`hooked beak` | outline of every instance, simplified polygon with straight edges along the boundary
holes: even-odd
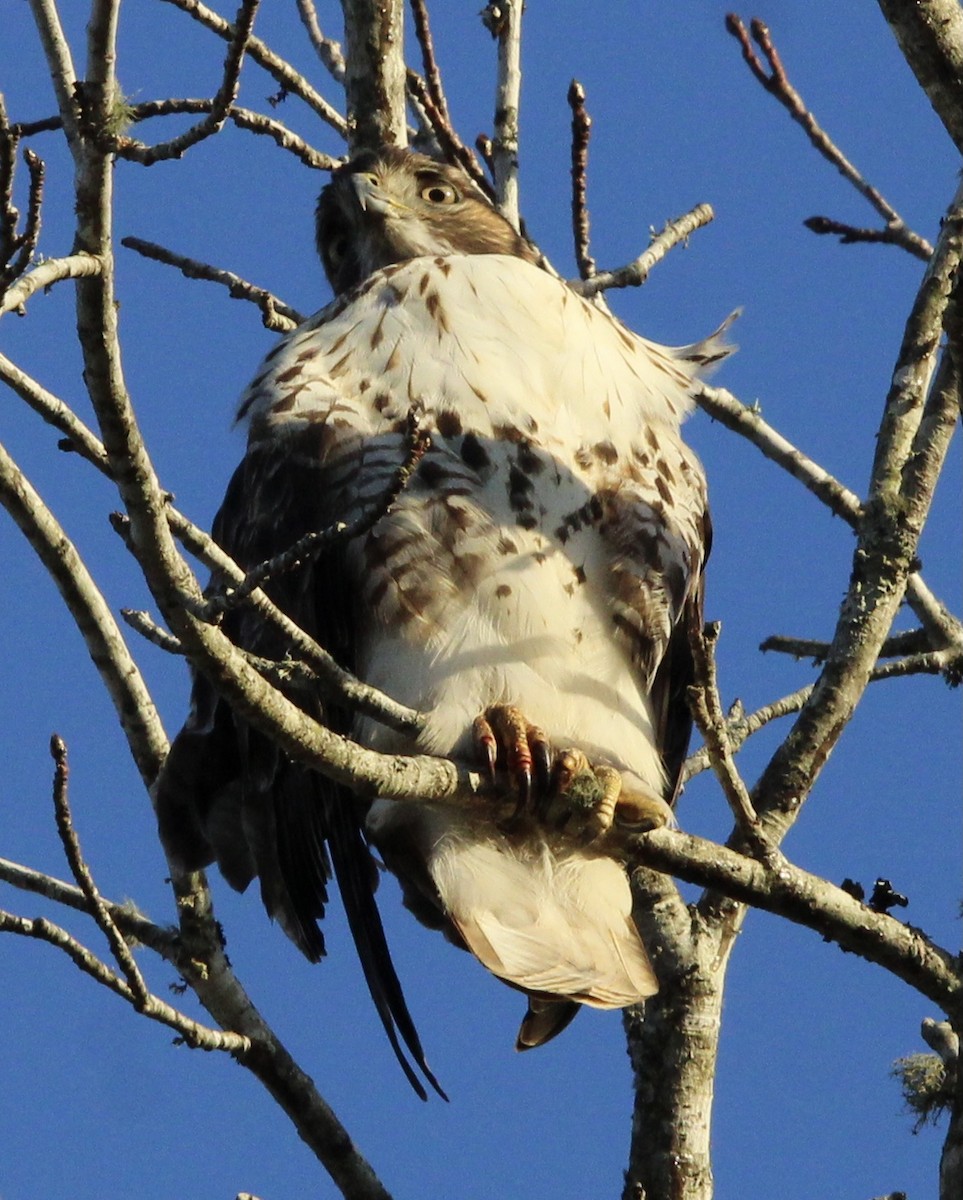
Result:
[[[356,173],[351,178],[351,183],[359,206],[363,212],[369,212],[384,216],[388,216],[403,211],[404,207],[386,193],[380,186],[376,176],[369,173]]]

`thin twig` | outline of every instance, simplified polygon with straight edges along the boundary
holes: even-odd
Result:
[[[753,75],[766,90],[778,100],[805,132],[814,148],[849,181],[886,222],[886,236],[859,237],[860,231],[847,225],[845,241],[880,241],[894,243],[925,262],[931,255],[934,249],[928,242],[906,226],[905,222],[879,191],[868,182],[820,126],[790,81],[765,23],[756,18],[750,22],[751,35],[765,56],[770,70],[768,74],[755,51],[743,21],[734,12],[726,16],[726,29],[740,44],[743,57]],[[815,233],[840,232],[839,229],[816,228]],[[814,218],[818,223],[826,218]],[[806,226],[813,228],[808,220]]]
[[[314,558],[326,548],[339,541],[348,541],[363,535],[388,514],[409,482],[430,445],[430,438],[427,432],[419,427],[416,414],[413,410],[408,413],[407,449],[405,458],[382,495],[356,519],[349,523],[340,522],[325,529],[305,535],[283,552],[249,570],[243,581],[222,594],[208,597],[195,613],[203,621],[215,621],[225,612],[236,607],[270,578],[293,569]]]
[[[747,406],[726,390],[700,383],[694,394],[695,403],[713,418],[751,442],[768,458],[779,465],[800,482],[834,513],[856,530],[862,516],[862,503],[858,496],[794,446],[762,418],[758,405]],[[939,647],[956,644],[963,639],[963,625],[932,593],[918,572],[913,572],[907,581],[906,600],[929,634],[933,646]]]
[[[733,706],[735,711],[730,710],[725,722],[725,733],[731,749],[734,753],[751,736],[770,722],[799,711],[812,692],[812,685],[808,685],[760,708],[748,716],[743,713],[740,706]],[[682,778],[683,784],[712,766],[707,747],[703,746],[688,757],[683,765]]]
[[[334,169],[344,161],[316,149],[282,123],[248,108],[232,105],[227,112],[227,118],[239,127],[253,133],[270,137],[283,149],[287,150],[309,167],[325,171]],[[174,115],[210,113],[215,102],[213,98],[169,98],[161,100],[145,101],[132,106],[127,114],[130,123],[137,123],[159,117]],[[22,137],[62,128],[61,117],[51,117],[37,122],[21,123],[13,127]],[[146,144],[128,139],[121,139],[114,148],[118,156],[138,161],[136,150],[128,156],[126,148],[128,142],[136,147],[142,147]]]
[[[450,126],[451,122],[447,102],[442,83],[442,79],[435,52],[425,0],[411,0],[411,8],[416,38],[421,51],[425,85],[433,107],[445,123]]]
[[[39,241],[45,172],[45,165],[36,153],[27,147],[23,156],[29,173],[29,186],[27,216],[23,233],[16,233],[19,212],[10,202],[9,193],[5,198],[0,237],[0,292],[11,281],[21,276],[28,266],[35,252]],[[11,137],[9,143],[11,147],[16,146],[16,140]]]
[[[181,158],[188,149],[219,132],[228,118],[229,111],[237,98],[244,59],[260,0],[242,0],[236,16],[224,63],[222,81],[211,103],[210,111],[203,118],[181,134],[165,142],[149,146],[134,139],[122,136],[116,138],[116,150],[126,158],[147,166],[157,162]]]
[[[21,249],[15,269],[18,274],[25,269],[36,249],[39,239],[43,198],[43,190],[46,170],[44,162],[33,150],[26,148],[24,152],[24,160],[27,165],[30,178],[27,217],[24,233],[21,238]]]
[[[270,137],[281,148],[293,154],[307,166],[321,170],[334,170],[341,160],[316,149],[282,123],[256,111],[233,104],[226,111],[226,118],[239,127],[253,133]],[[131,120],[137,122],[167,115],[202,113],[211,113],[216,99],[170,98],[171,99],[143,102],[131,108]],[[122,138],[117,147],[118,155],[140,161],[136,154],[130,155],[126,153],[126,140]]]
[[[593,277],[596,273],[596,262],[590,253],[590,221],[587,200],[587,182],[588,152],[592,122],[586,107],[586,93],[581,83],[573,79],[570,85],[567,97],[572,113],[571,168],[572,192],[572,221],[575,256],[582,280]]]
[[[952,686],[959,686],[963,677],[963,650],[957,647],[934,651],[928,651],[903,657],[876,666],[871,674],[872,681],[918,674],[941,674]]]
[[[812,693],[813,685],[809,684],[747,715],[736,704],[725,719],[725,732],[731,749],[734,753],[753,735],[770,722],[799,711]],[[939,651],[927,651],[902,657],[891,663],[878,663],[870,675],[871,682],[914,674],[942,674],[952,686],[960,684],[961,651],[951,648]],[[711,767],[708,749],[704,745],[685,759],[681,782],[685,783]]]
[[[337,83],[343,84],[345,75],[345,63],[343,51],[340,43],[325,36],[321,30],[313,0],[296,0],[300,17],[319,59]]]
[[[184,651],[180,641],[155,622],[147,611],[122,608],[120,612],[121,616],[126,623],[148,641],[166,652],[174,655],[183,656]]]
[[[0,92],[0,283],[6,278],[13,278],[4,272],[4,268],[16,250],[18,242],[17,236],[20,214],[13,201],[13,191],[19,141],[22,135],[9,121],[3,96]]]
[[[652,268],[676,245],[686,243],[689,236],[696,230],[710,223],[715,218],[711,205],[703,203],[697,206],[684,215],[669,222],[652,240],[648,248],[633,262],[615,270],[599,272],[589,279],[569,281],[572,289],[589,299],[606,289],[642,285]]]
[[[68,796],[69,767],[66,743],[55,733],[51,738],[50,749],[55,765],[53,796],[57,828],[72,875],[87,899],[89,912],[106,937],[112,953],[126,978],[136,1009],[143,1010],[147,1005],[150,993],[128,945],[113,919],[97,888],[83,855],[73,823]]]
[[[763,652],[775,652],[787,654],[797,659],[809,659],[818,664],[823,660],[828,652],[830,644],[825,641],[777,635],[773,635],[764,640],[758,648]],[[880,658],[928,652],[932,647],[926,632],[923,628],[895,634],[886,640],[880,650]]]
[[[0,881],[20,890],[37,895],[81,913],[89,914],[88,899],[77,886],[43,872],[38,871],[0,857]],[[177,933],[170,928],[157,925],[141,913],[130,901],[120,904],[103,900],[109,911],[111,918],[127,940],[147,946],[166,960],[173,962],[177,948]]]
[[[433,103],[424,79],[414,71],[408,70],[406,74],[406,85],[408,94],[423,112],[430,130],[438,144],[444,159],[453,165],[460,167],[473,182],[489,199],[494,199],[494,189],[469,147],[464,144],[448,119]]]
[[[882,229],[860,227],[820,215],[816,215],[803,220],[803,225],[817,235],[839,236],[841,244],[894,244],[906,249],[906,231],[894,229],[888,226]],[[918,249],[910,248],[910,252],[923,261],[927,261],[927,250],[931,245],[921,238],[922,246]]]
[[[303,315],[266,290],[250,283],[234,273],[177,253],[159,245],[130,235],[121,239],[121,245],[146,257],[175,267],[188,278],[213,282],[227,288],[231,298],[244,300],[254,304],[260,309],[264,326],[277,332],[289,332],[306,319]]]
[[[269,49],[265,43],[255,36],[250,36],[246,49],[247,55],[270,74],[282,87],[286,93],[296,95],[312,108],[318,116],[343,136],[347,135],[347,121],[307,81],[303,75],[292,66]],[[233,35],[233,28],[229,22],[198,0],[166,0],[225,40],[230,40]]]
[[[763,830],[746,786],[736,766],[718,691],[715,662],[715,648],[721,629],[719,622],[710,624],[701,629],[694,622],[689,631],[689,641],[693,659],[694,681],[688,692],[693,718],[703,737],[707,754],[738,825],[755,856],[773,862],[777,851]]]
[[[63,928],[44,918],[26,919],[0,909],[0,931],[40,940],[63,951],[81,971],[136,1007],[144,1015],[174,1030],[191,1047],[212,1051],[216,1050],[242,1056],[252,1048],[249,1037],[204,1026],[150,992],[142,1004],[127,984],[103,962]]]

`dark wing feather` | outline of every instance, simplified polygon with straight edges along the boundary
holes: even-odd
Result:
[[[674,627],[651,687],[650,696],[653,707],[657,741],[667,776],[665,800],[673,807],[681,789],[681,773],[687,755],[693,724],[688,698],[688,689],[694,682],[694,667],[689,634],[692,628],[701,629],[704,617],[704,576],[701,572],[685,602],[680,617]],[[712,533],[710,516],[707,509],[703,515],[703,570],[711,549]]]
[[[321,928],[332,865],[368,986],[392,1047],[416,1093],[427,1096],[400,1043],[434,1089],[445,1096],[428,1067],[390,955],[374,895],[378,872],[363,833],[364,807],[343,788],[291,761],[268,739],[236,717],[203,676],[194,675],[190,717],[174,742],[158,786],[156,800],[161,837],[171,855],[192,870],[216,861],[229,884],[241,891],[257,876],[265,908],[312,962],[326,953]],[[326,511],[325,479],[316,434],[311,429],[284,439],[252,443],[232,479],[214,525],[214,538],[242,567],[249,568],[280,553],[306,533],[329,525],[338,515]],[[275,603],[349,669],[353,669],[353,617],[357,610],[341,551],[336,546],[309,564],[271,579],[265,586]],[[287,649],[283,635],[243,605],[226,613],[222,627],[234,643],[268,659],[283,660]],[[302,692],[290,698],[337,732],[349,732],[350,713]],[[209,590],[218,591],[224,583],[215,572]]]

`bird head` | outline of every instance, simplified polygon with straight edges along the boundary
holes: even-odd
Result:
[[[329,185],[321,192],[316,215],[317,246],[328,278],[336,294],[342,294],[382,267],[424,255],[481,254],[511,254],[536,262],[534,251],[461,170],[414,152],[393,148],[363,152],[335,172]]]

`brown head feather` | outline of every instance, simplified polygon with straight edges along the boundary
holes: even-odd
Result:
[[[317,208],[317,246],[329,280],[336,294],[342,294],[382,267],[424,255],[477,254],[506,254],[537,261],[533,250],[460,170],[416,153],[395,148],[385,148],[378,152],[366,151],[335,172],[329,185],[322,191]]]

